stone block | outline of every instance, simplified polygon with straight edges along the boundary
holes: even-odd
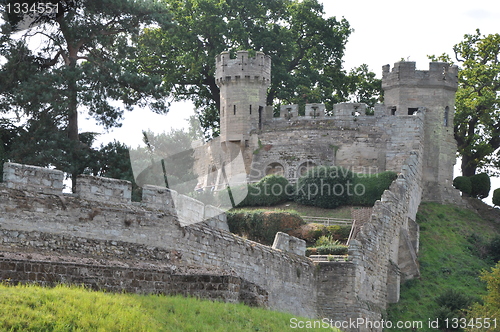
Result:
[[[4,163],[3,168],[4,173],[3,180],[6,184],[8,188],[52,194],[62,194],[64,175],[62,171],[29,165],[25,165],[14,163]]]
[[[76,183],[76,193],[80,198],[90,200],[117,203],[130,203],[131,199],[132,185],[130,181],[84,175],[78,175]]]

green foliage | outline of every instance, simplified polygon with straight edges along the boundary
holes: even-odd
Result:
[[[255,210],[251,212],[227,212],[227,220],[229,228],[231,232],[247,238],[254,241],[268,245],[272,245],[277,232],[289,233],[294,230],[300,227],[304,222],[300,216],[296,213],[259,210]]]
[[[377,79],[375,73],[371,72],[366,64],[362,64],[361,66],[351,69],[348,78],[348,88],[350,95],[351,102],[364,103],[371,107],[373,107],[382,98],[381,79]]]
[[[131,164],[137,184],[141,186],[147,184],[166,187],[173,189],[182,194],[186,194],[192,192],[196,186],[197,182],[197,177],[193,170],[194,162],[194,151],[191,144],[196,137],[192,137],[192,133],[182,130],[173,129],[168,133],[156,134],[152,132],[143,132],[144,136],[145,147],[138,147],[129,151]]]
[[[463,176],[457,176],[453,181],[453,186],[465,194],[470,195],[472,192],[472,187],[471,180],[469,177]]]
[[[133,106],[144,106],[148,104],[156,111],[161,112],[166,110],[160,75],[146,76],[138,72],[138,67],[130,61],[137,56],[135,43],[142,27],[154,24],[167,27],[170,21],[164,4],[154,1],[105,0],[101,1],[61,1],[58,15],[44,17],[37,27],[14,34],[19,17],[9,17],[2,27],[0,54],[5,59],[0,68],[0,113],[15,112],[22,122],[27,122],[28,137],[20,142],[19,155],[29,156],[32,151],[31,164],[43,166],[50,164],[72,175],[73,178],[88,166],[94,157],[89,153],[89,146],[78,131],[79,112],[84,112],[106,128],[117,126],[124,111],[113,100],[122,102],[126,109],[131,110]]]
[[[221,332],[238,331],[246,332],[265,331],[286,331],[290,329],[290,319],[295,316],[262,308],[254,308],[241,304],[227,303],[175,296],[123,294],[116,294],[90,291],[82,288],[59,286],[55,288],[44,288],[36,286],[10,286],[0,285],[0,309],[2,313],[0,317],[0,331],[107,331],[111,332],[126,331],[187,331]],[[339,331],[335,329],[317,329],[308,329],[308,331]],[[299,322],[309,321],[304,318],[296,317]]]
[[[306,205],[311,205],[323,208],[334,208],[348,203],[353,192],[353,173],[349,170],[341,167],[333,166],[319,166],[308,170],[306,174],[299,179],[295,199],[298,203]]]
[[[288,193],[292,192],[288,180],[282,176],[276,175],[268,175],[261,179],[258,183],[252,184],[248,184],[248,193],[244,200],[236,206],[238,207],[251,206],[272,206],[283,202],[289,199]]]
[[[495,263],[496,262],[500,261],[500,235],[497,235],[490,241],[486,247],[488,257],[492,259]]]
[[[458,144],[458,151],[462,159],[462,172],[464,176],[471,176],[476,173],[476,169],[488,166],[500,166],[499,154],[495,152],[500,146],[500,127],[496,124],[500,123],[500,113],[497,108],[500,103],[500,64],[498,60],[500,53],[500,33],[482,35],[477,29],[475,34],[466,34],[463,41],[453,46],[454,56],[458,62],[460,69],[458,76],[459,87],[456,95],[454,125],[455,138]],[[438,57],[433,57],[433,61],[437,60],[451,62],[451,56],[445,55]]]
[[[319,255],[346,255],[348,252],[348,247],[345,245],[338,244],[336,245],[329,245],[321,246],[316,248],[318,256]]]
[[[500,262],[489,271],[484,271],[481,277],[482,281],[486,281],[487,285],[488,292],[483,298],[484,304],[477,303],[473,305],[471,309],[468,314],[468,319],[473,319],[478,317],[482,317],[487,318],[487,317],[496,318],[500,317]],[[471,329],[470,331],[483,331],[480,329]],[[498,324],[496,329],[490,331],[498,331]]]
[[[324,235],[322,236],[316,240],[316,244],[315,242],[316,247],[327,246],[331,246],[340,244],[338,240],[332,239],[334,238],[330,235],[331,236],[326,236]]]
[[[477,174],[470,177],[471,185],[471,196],[474,197],[481,199],[488,197],[491,186],[491,183],[489,177],[486,173],[479,173],[481,174]]]
[[[500,188],[496,189],[495,189],[493,193],[492,202],[494,206],[499,206],[500,204]]]
[[[147,29],[140,40],[138,65],[145,73],[152,74],[161,73],[164,79],[164,86],[174,100],[192,100],[199,112],[201,124],[206,130],[211,129],[213,135],[218,135],[220,101],[218,88],[215,82],[215,57],[223,51],[229,50],[233,56],[237,50],[262,51],[271,57],[273,73],[267,99],[267,104],[297,104],[302,105],[308,102],[324,102],[330,110],[334,104],[348,99],[348,77],[342,69],[342,59],[346,42],[351,30],[347,21],[333,17],[324,17],[323,5],[316,0],[304,1],[289,0],[271,1],[264,0],[236,1],[202,0],[166,0],[174,15],[175,26],[167,31],[160,29]],[[355,74],[351,88],[366,91],[378,88],[376,81],[367,70]],[[364,86],[361,82],[366,78],[368,83]]]
[[[397,173],[392,171],[387,171],[375,174],[356,174],[354,177],[354,193],[351,197],[351,205],[368,206],[372,206],[376,203],[374,202],[380,199],[384,191],[388,189],[393,181],[397,178]]]
[[[467,237],[474,233],[476,238],[491,238],[492,233],[497,228],[494,222],[482,218],[474,211],[463,209],[450,205],[444,205],[433,203],[422,203],[419,208],[417,218],[420,228],[420,243],[419,260],[421,277],[402,287],[400,302],[389,306],[387,319],[393,321],[412,321],[434,319],[439,312],[440,305],[436,302],[436,298],[444,293],[444,290],[451,289],[473,299],[486,293],[485,284],[478,278],[480,271],[490,267],[491,260],[472,255]],[[493,315],[477,314],[473,317],[500,317]],[[421,331],[435,331],[424,323],[424,327]],[[411,331],[411,329],[400,329],[401,332]],[[442,215],[446,217],[441,219],[437,216]]]

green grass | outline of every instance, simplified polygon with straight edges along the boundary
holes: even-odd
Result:
[[[438,307],[435,299],[449,289],[453,289],[465,295],[476,298],[486,293],[486,284],[479,279],[481,271],[490,267],[493,262],[481,259],[475,252],[477,241],[468,241],[469,237],[481,238],[487,241],[500,231],[498,222],[486,221],[472,211],[451,206],[431,203],[420,204],[417,220],[420,226],[420,249],[419,258],[421,273],[421,278],[409,281],[402,286],[400,302],[389,307],[387,318],[392,322],[403,321],[423,321],[425,328],[429,318],[435,320]],[[435,331],[435,329],[424,329],[419,331]]]
[[[342,206],[335,209],[325,209],[312,206],[308,206],[302,205],[296,202],[290,201],[281,204],[270,207],[249,207],[237,208],[230,211],[243,211],[260,210],[275,211],[273,210],[292,212],[297,212],[301,216],[325,217],[336,218],[342,218],[351,219],[351,206]]]
[[[149,295],[123,294],[116,294],[90,291],[80,287],[59,286],[54,288],[46,288],[35,286],[10,286],[0,284],[0,331],[134,331],[253,331],[293,331],[289,324],[294,315],[275,312],[260,308],[253,308],[240,304],[230,304],[177,296],[173,297]],[[326,331],[329,329],[300,329],[306,331]],[[307,319],[298,319],[305,322]]]

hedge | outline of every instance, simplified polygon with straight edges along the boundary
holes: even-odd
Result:
[[[353,194],[351,197],[351,205],[366,206],[373,206],[378,199],[379,201],[385,190],[389,189],[390,185],[397,177],[397,173],[392,171],[387,171],[375,174],[365,174],[359,173],[354,176],[354,181]]]
[[[491,186],[490,180],[488,175],[485,173],[482,173],[471,176],[470,179],[472,188],[471,192],[471,196],[477,198],[482,199],[488,197]]]
[[[500,188],[496,189],[495,189],[493,193],[492,202],[494,206],[499,206],[500,204]]]
[[[459,190],[463,193],[467,195],[471,195],[472,190],[472,186],[470,178],[465,176],[457,176],[453,181],[453,185],[455,188]]]
[[[289,200],[289,194],[294,192],[293,191],[287,179],[282,176],[274,175],[268,175],[260,180],[258,183],[247,185],[248,193],[242,201],[236,204],[237,207],[254,206],[272,206]],[[222,193],[227,193],[227,189],[221,192]]]
[[[300,204],[332,209],[349,203],[349,194],[353,186],[353,173],[349,170],[341,167],[333,166],[319,166],[311,169],[303,176],[298,179],[297,191],[295,195],[295,200]]]
[[[227,220],[229,228],[231,232],[263,244],[272,245],[277,232],[291,233],[305,223],[301,217],[296,212],[274,211],[256,210],[249,212],[242,212],[236,211],[227,213]]]

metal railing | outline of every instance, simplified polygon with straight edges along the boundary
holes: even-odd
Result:
[[[317,223],[322,224],[326,226],[335,225],[343,225],[350,226],[352,225],[354,221],[353,219],[341,218],[318,217],[306,216],[302,216],[302,218],[305,222],[310,223]]]

